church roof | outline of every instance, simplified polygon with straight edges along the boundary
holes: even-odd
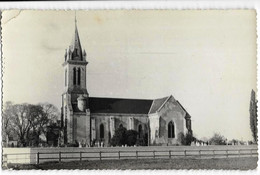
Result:
[[[188,118],[192,117],[190,115],[186,110],[181,104],[178,100],[176,101],[179,105],[186,113],[186,117]]]
[[[98,113],[129,114],[150,114],[154,113],[160,109],[167,101],[172,96],[168,96],[166,97],[160,98],[152,100],[142,99],[133,99],[113,98],[92,97],[87,98],[89,99],[89,108],[91,113]],[[77,112],[81,112],[78,108],[76,102],[72,104],[73,111],[77,113]],[[175,101],[186,113],[186,117],[190,117],[190,116],[183,106],[181,105],[179,101]]]
[[[111,98],[104,98],[94,97],[90,97],[89,100],[89,104],[90,112],[93,113],[113,113],[132,114],[148,114],[150,108],[153,101],[154,100],[135,99],[131,99]]]
[[[154,113],[160,108],[169,97],[170,96],[166,96],[168,97],[160,98],[153,100],[153,102],[149,112],[149,114]]]

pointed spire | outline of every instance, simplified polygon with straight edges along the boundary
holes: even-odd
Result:
[[[79,34],[78,33],[77,25],[76,10],[75,13],[75,31],[74,36],[72,42],[70,46],[70,49],[72,53],[72,59],[75,60],[83,60],[82,55],[82,50],[80,42]]]
[[[77,27],[77,22],[76,9],[75,12],[75,30]]]

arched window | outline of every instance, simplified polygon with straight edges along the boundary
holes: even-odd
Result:
[[[168,127],[168,138],[175,138],[175,131],[174,124],[171,120],[171,122],[169,122]]]
[[[67,86],[67,68],[65,71],[65,86]]]
[[[138,127],[138,132],[140,138],[142,135],[142,126],[141,123]]]
[[[100,124],[100,139],[103,139],[104,137],[104,125],[102,124]]]
[[[76,68],[73,68],[73,85],[76,85]]]
[[[81,71],[79,67],[78,70],[78,78],[77,76],[78,80],[78,85],[80,85],[81,73]]]

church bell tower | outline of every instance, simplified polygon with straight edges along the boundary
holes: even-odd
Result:
[[[75,30],[73,38],[71,43],[69,47],[65,50],[64,61],[62,65],[64,69],[64,92],[62,95],[62,109],[64,125],[64,140],[65,144],[68,143],[72,143],[84,137],[79,138],[78,133],[78,128],[77,123],[78,116],[75,116],[75,113],[78,113],[82,115],[85,115],[88,108],[88,93],[86,85],[86,67],[88,63],[86,60],[86,54],[85,50],[82,50],[78,31],[77,26],[77,21],[75,16]]]
[[[78,32],[76,18],[75,21],[75,29],[74,36],[72,40],[71,44],[67,50],[66,48],[64,59],[65,57],[65,60],[63,64],[65,75],[65,91],[70,92],[75,91],[80,92],[86,95],[88,95],[88,93],[86,87],[86,66],[88,63],[86,60],[86,54],[85,50],[82,50],[82,49]]]

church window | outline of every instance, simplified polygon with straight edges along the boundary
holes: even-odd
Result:
[[[73,71],[73,85],[76,85],[76,68],[74,68]]]
[[[100,139],[103,139],[104,137],[104,125],[102,124],[100,124]]]
[[[175,131],[174,124],[171,120],[171,122],[169,122],[168,127],[168,138],[175,138]]]
[[[138,129],[139,139],[142,135],[142,127],[141,123],[138,127]]]
[[[78,69],[78,85],[80,85],[81,73],[81,71],[79,67]]]
[[[122,128],[124,126],[121,124],[120,123],[119,128]]]

